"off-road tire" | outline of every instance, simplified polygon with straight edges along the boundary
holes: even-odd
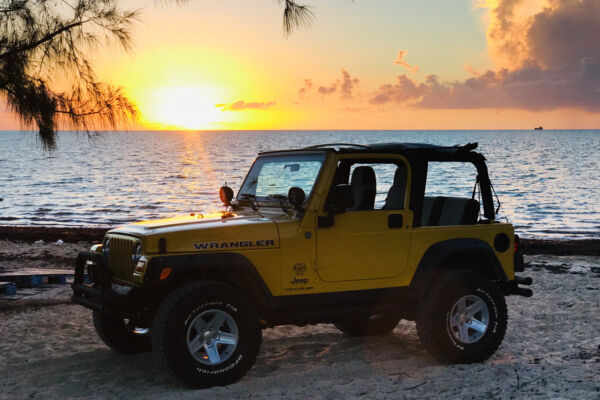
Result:
[[[503,295],[496,284],[487,277],[477,272],[466,270],[456,270],[441,275],[434,283],[424,298],[420,301],[416,321],[417,332],[422,343],[428,352],[441,361],[453,363],[467,363],[480,362],[488,358],[497,350],[505,335],[508,320],[506,303]],[[455,337],[451,330],[450,316],[453,306],[464,296],[477,296],[484,302],[488,309],[489,319],[487,329],[481,338],[473,343],[465,343]]]
[[[159,367],[169,371],[189,385],[198,388],[227,385],[236,382],[244,376],[254,363],[260,348],[262,333],[259,317],[252,303],[240,290],[223,283],[211,281],[191,283],[176,290],[168,296],[158,309],[152,327],[152,343],[154,356]],[[231,355],[221,363],[213,365],[204,364],[197,359],[188,348],[188,336],[193,323],[201,314],[215,311],[227,314],[232,318],[238,330],[237,344]]]
[[[338,329],[347,336],[352,337],[358,337],[378,335],[384,335],[390,333],[398,325],[400,318],[392,314],[378,314],[365,319],[342,321],[335,323],[336,328]]]
[[[130,328],[125,320],[121,318],[117,318],[103,314],[97,311],[93,311],[93,323],[97,333],[104,343],[111,348],[119,353],[126,354],[135,354],[152,351],[150,333],[141,334],[136,333]]]

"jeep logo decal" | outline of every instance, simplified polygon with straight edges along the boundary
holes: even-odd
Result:
[[[241,248],[264,247],[275,246],[275,240],[258,240],[254,241],[241,241],[219,242],[214,242],[194,243],[195,250],[204,250],[237,248]]]
[[[305,275],[306,270],[307,268],[306,264],[302,263],[298,263],[292,266],[295,275],[298,276]]]

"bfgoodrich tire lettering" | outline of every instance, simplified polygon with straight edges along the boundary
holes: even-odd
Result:
[[[459,363],[480,362],[490,357],[497,349],[503,340],[507,325],[507,307],[503,296],[497,286],[487,277],[476,272],[464,270],[459,270],[446,273],[436,280],[427,294],[420,303],[416,322],[419,336],[423,345],[430,353],[441,361]],[[456,310],[461,301],[468,301],[467,306],[473,305],[480,311],[472,312],[457,313]],[[470,322],[471,318],[475,320],[480,333],[472,329],[464,330],[465,322]],[[458,327],[462,325],[463,331]]]
[[[257,314],[250,301],[239,291],[228,285],[217,282],[201,282],[185,286],[175,291],[166,299],[157,312],[152,329],[152,342],[155,358],[159,366],[172,372],[189,385],[196,387],[207,387],[225,385],[235,382],[244,376],[254,363],[260,347],[261,339],[261,328]],[[218,340],[219,333],[223,335],[229,335],[229,342],[216,345],[212,340]],[[223,318],[223,322],[213,321],[216,316]],[[211,320],[217,327],[210,331]],[[198,329],[191,324],[200,324]],[[231,330],[235,325],[236,335]],[[231,340],[236,336],[235,343]]]

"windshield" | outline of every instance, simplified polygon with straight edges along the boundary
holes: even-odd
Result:
[[[307,198],[309,197],[315,182],[318,176],[325,158],[325,154],[312,154],[302,155],[294,154],[296,155],[274,156],[267,156],[258,158],[251,168],[238,194],[237,199],[241,200],[249,198],[255,198],[258,200],[265,200],[271,198],[287,198],[288,192],[291,187],[297,187],[303,190]]]

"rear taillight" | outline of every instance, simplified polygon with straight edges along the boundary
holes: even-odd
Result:
[[[515,253],[518,252],[520,244],[519,236],[518,235],[514,235],[514,251]]]

